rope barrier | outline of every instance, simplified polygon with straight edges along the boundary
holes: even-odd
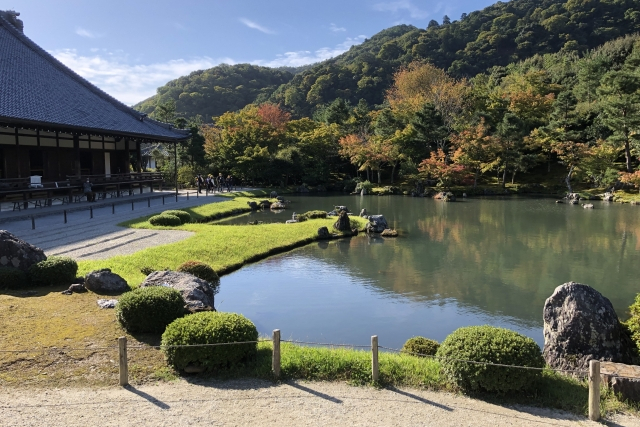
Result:
[[[488,362],[484,362],[461,359],[451,358],[446,358],[430,355],[419,354],[391,348],[382,346],[378,346],[380,348],[392,351],[403,354],[415,355],[416,356],[428,358],[435,360],[448,361],[452,361],[466,363],[489,366],[493,366],[513,368],[542,371],[547,370],[551,370],[557,372],[579,373],[584,375],[588,374],[588,371],[576,370],[565,370],[549,368],[544,368],[530,367],[514,365],[503,364]]]
[[[242,344],[247,344],[258,343],[262,341],[245,341],[243,342],[216,343],[206,344],[180,345],[175,345],[165,346],[161,345],[159,346],[128,346],[127,349],[137,349],[141,350],[150,349],[176,348],[199,347],[210,347],[231,345]]]
[[[325,346],[345,347],[354,348],[370,348],[370,345],[362,345],[342,344],[324,343],[312,342],[308,342],[292,340],[281,340],[281,342],[284,342],[296,344],[316,345]]]
[[[118,350],[118,347],[92,347],[90,348],[55,348],[35,349],[13,350],[0,350],[0,353],[38,353],[55,352],[78,351],[85,351],[108,350]]]

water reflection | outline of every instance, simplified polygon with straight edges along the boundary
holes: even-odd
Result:
[[[369,335],[377,334],[389,344],[399,345],[412,335],[423,335],[440,340],[459,326],[473,324],[501,325],[518,330],[542,342],[542,309],[544,302],[556,286],[571,280],[589,284],[609,298],[622,318],[639,289],[635,281],[640,271],[640,264],[636,262],[640,241],[638,237],[639,207],[598,203],[593,211],[542,199],[471,200],[449,204],[426,199],[395,197],[337,197],[293,197],[295,210],[301,212],[343,204],[355,212],[365,207],[371,213],[382,213],[403,233],[400,239],[387,239],[366,236],[311,245],[248,267],[223,278],[219,298],[221,310],[242,312],[261,326],[261,334],[278,327],[298,339],[327,339],[353,343],[366,342]]]

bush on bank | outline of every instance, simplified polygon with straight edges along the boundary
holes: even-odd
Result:
[[[191,216],[188,212],[180,210],[169,210],[162,212],[161,215],[170,215],[175,216],[179,218],[182,224],[190,223],[191,221]]]
[[[484,391],[500,393],[522,390],[531,385],[541,377],[542,371],[476,364],[459,361],[454,359],[539,368],[543,368],[545,364],[539,347],[533,340],[518,333],[507,329],[488,326],[472,326],[459,328],[447,337],[441,344],[436,354],[442,365],[443,374],[453,383],[465,390],[472,391]]]
[[[177,268],[176,271],[188,273],[201,279],[209,283],[214,290],[217,291],[220,281],[219,277],[212,267],[205,263],[198,261],[186,261]]]
[[[434,356],[436,353],[440,345],[437,341],[418,336],[409,339],[405,343],[402,348],[402,352],[408,354],[430,356]]]
[[[67,257],[49,257],[47,260],[41,261],[31,266],[28,271],[28,276],[29,280],[33,286],[46,286],[69,285],[75,280],[78,269],[78,264],[74,259]]]
[[[149,224],[156,226],[179,226],[183,224],[180,218],[174,215],[160,214],[161,215],[156,215],[149,218]]]
[[[185,303],[180,293],[176,290],[172,288],[161,286],[153,286],[135,289],[122,295],[117,304],[115,309],[116,317],[122,326],[129,332],[162,332],[174,320],[183,316],[185,312],[184,307]]]
[[[30,283],[26,273],[23,271],[16,268],[4,267],[0,267],[0,287],[3,288],[16,289],[20,289],[29,287]]]
[[[257,341],[258,333],[254,324],[242,315],[232,313],[210,312],[200,312],[176,320],[168,326],[162,336],[162,343],[164,353],[168,363],[178,370],[183,370],[188,366],[192,365],[211,370],[234,367],[245,364],[255,358],[257,347],[256,343],[202,347],[172,347],[174,346],[238,342]]]

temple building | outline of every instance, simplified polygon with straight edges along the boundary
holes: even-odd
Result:
[[[18,13],[11,11],[0,11],[0,202],[4,192],[31,189],[32,182],[51,183],[51,187],[58,188],[63,180],[69,186],[76,185],[87,176],[97,181],[119,179],[128,181],[147,178],[141,174],[141,143],[164,143],[174,144],[190,138],[189,132],[154,120],[111,97],[64,65],[26,36]],[[22,195],[25,200],[31,196],[23,191]]]

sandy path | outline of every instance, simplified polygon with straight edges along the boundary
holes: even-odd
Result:
[[[295,425],[308,426],[420,426],[424,425],[445,426],[593,426],[602,425],[568,413],[537,408],[517,407],[504,407],[455,395],[417,390],[378,390],[368,387],[354,387],[339,383],[321,383],[293,382],[276,386],[260,380],[244,380],[191,383],[182,380],[172,383],[126,388],[41,390],[27,389],[6,389],[0,391],[0,426],[197,426],[202,425],[235,426]],[[617,416],[606,424],[617,426],[640,426],[640,419],[628,416]]]

